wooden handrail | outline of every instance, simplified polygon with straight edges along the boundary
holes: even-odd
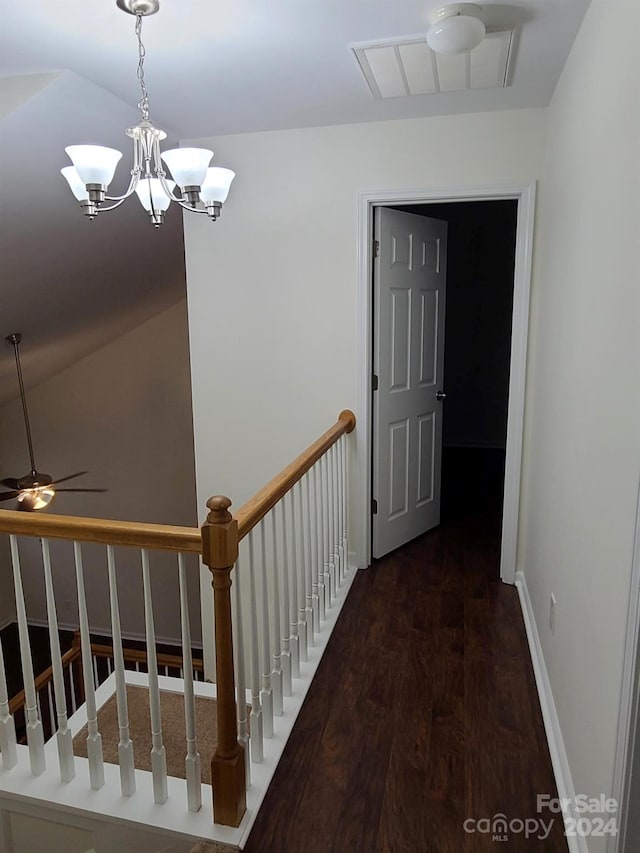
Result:
[[[175,669],[183,669],[183,659],[181,655],[167,654],[159,652],[156,655],[157,663],[159,668],[169,667]],[[125,662],[142,663],[147,663],[147,654],[146,650],[123,647],[123,657]],[[100,658],[113,658],[113,647],[106,644],[101,644],[91,643],[91,650],[93,655]],[[192,661],[192,667],[194,671],[203,672],[204,668],[202,659],[194,658]]]
[[[167,667],[175,669],[183,669],[183,659],[180,655],[157,653],[157,667]],[[123,657],[125,662],[138,663],[147,663],[147,651],[123,647]],[[81,646],[74,642],[73,646],[64,653],[61,658],[62,668],[65,669],[81,658]],[[92,656],[103,659],[114,659],[113,647],[107,644],[91,643]],[[38,694],[47,684],[53,680],[53,669],[50,665],[35,678],[35,690]],[[9,700],[9,713],[14,714],[25,705],[25,693],[22,689]],[[204,672],[203,661],[196,658],[192,662],[193,671]]]
[[[201,537],[199,528],[195,528],[148,523],[131,522],[59,515],[45,515],[6,510],[0,511],[0,532],[87,542],[94,542],[122,546],[181,552],[201,553]]]
[[[119,546],[175,551],[200,554],[202,550],[201,532],[199,528],[59,515],[45,515],[6,510],[0,511],[0,532],[59,539],[101,543]],[[344,410],[340,414],[336,423],[240,508],[235,516],[238,522],[239,539],[245,537],[249,532],[328,450],[344,433],[350,433],[355,427],[356,419],[352,411]]]
[[[50,666],[41,672],[35,679],[35,690],[38,694],[47,684],[53,680],[53,671],[52,666]],[[25,691],[23,689],[9,700],[9,711],[12,715],[18,710],[24,707],[25,703]],[[81,653],[79,647],[72,647],[62,655],[61,660],[63,669],[72,664],[75,660],[79,658]]]
[[[349,410],[343,410],[338,417],[337,422],[304,451],[240,508],[234,515],[238,523],[238,534],[241,541],[267,514],[281,499],[327,451],[343,434],[352,432],[356,424],[355,414]]]

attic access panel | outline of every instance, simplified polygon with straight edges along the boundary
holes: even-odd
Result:
[[[353,44],[350,47],[363,73],[374,98],[380,99],[432,94],[473,89],[504,88],[510,84],[510,63],[514,40],[514,29],[496,32],[488,32],[482,42],[471,51],[454,55],[436,54],[428,45],[424,36],[419,36]]]

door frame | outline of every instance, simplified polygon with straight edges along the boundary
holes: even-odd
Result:
[[[518,201],[514,277],[514,289],[507,428],[500,576],[504,582],[513,584],[515,580],[524,416],[526,368],[536,183],[529,184],[413,189],[370,190],[360,191],[358,198],[358,219],[357,372],[358,418],[356,458],[354,462],[355,500],[353,504],[355,559],[359,568],[371,565],[371,536],[372,478],[371,465],[373,416],[371,394],[372,360],[372,252],[374,208],[383,206],[459,202],[514,200]]]
[[[623,663],[622,678],[612,793],[612,797],[617,801],[618,809],[616,814],[618,834],[608,836],[607,853],[623,853],[627,837],[630,792],[636,742],[640,736],[640,490],[639,488],[636,506],[636,517],[626,630],[626,636]]]

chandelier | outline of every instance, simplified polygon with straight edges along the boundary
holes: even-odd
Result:
[[[231,169],[209,166],[214,151],[198,148],[177,148],[161,152],[160,143],[168,135],[149,120],[149,103],[144,73],[145,48],[142,41],[142,21],[145,16],[155,14],[159,8],[159,0],[116,0],[118,8],[136,17],[135,33],[138,41],[138,62],[137,75],[142,95],[137,105],[143,117],[139,124],[125,131],[133,141],[133,164],[129,186],[122,196],[108,196],[108,188],[122,154],[119,150],[98,145],[74,145],[64,148],[74,165],[61,169],[85,216],[93,220],[98,213],[113,210],[135,192],[156,229],[164,220],[164,214],[172,201],[191,212],[205,214],[214,221],[218,218],[235,174]],[[163,160],[170,171],[171,181],[164,169]]]

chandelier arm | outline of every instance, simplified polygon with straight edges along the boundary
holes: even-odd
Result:
[[[205,209],[193,207],[188,204],[188,203],[183,201],[179,199],[173,199],[182,207],[190,212],[194,213],[203,214],[207,214],[207,210]]]
[[[126,200],[127,196],[118,199],[115,204],[105,207],[101,205],[99,208],[98,212],[107,212],[113,210],[118,207]]]
[[[128,198],[134,193],[140,178],[140,173],[132,170],[132,174],[130,183],[126,191],[123,195],[115,196],[105,195],[105,200],[122,202]]]
[[[141,174],[142,166],[142,157],[141,146],[139,138],[133,137],[134,148],[133,159],[133,165],[131,171],[131,177],[129,185],[125,193],[119,196],[105,196],[107,200],[118,201],[123,200],[132,195],[138,185]]]
[[[165,173],[162,168],[156,168],[156,174],[159,180],[164,191],[170,199],[171,201],[176,202],[180,204],[184,203],[181,197],[176,196],[172,191],[167,182]]]
[[[154,136],[152,145],[153,151],[153,166],[156,176],[160,181],[163,190],[171,201],[180,203],[182,199],[173,193],[166,180],[166,174],[162,166],[160,143],[158,136]]]

